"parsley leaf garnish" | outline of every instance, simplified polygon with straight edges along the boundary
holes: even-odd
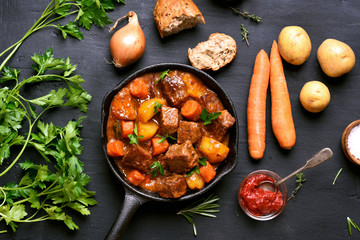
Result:
[[[190,177],[194,172],[200,175],[200,170],[198,166],[196,166],[192,168],[186,175],[186,177]]]
[[[154,107],[154,114],[157,114],[158,113],[162,106],[162,104],[156,101],[155,100]]]
[[[213,112],[215,113],[208,112],[206,108],[203,108],[202,113],[201,111],[200,120],[201,118],[204,122],[203,125],[211,124],[212,120],[213,120],[220,116],[221,114],[221,112]]]
[[[151,164],[150,168],[151,172],[150,170],[150,174],[152,174],[152,177],[156,177],[159,171],[160,173],[160,174],[164,176],[165,174],[164,175],[164,171],[163,167],[159,161],[155,161]]]
[[[138,139],[145,137],[143,136],[138,136],[138,132],[137,125],[135,122],[134,130],[133,134],[129,134],[128,137],[130,140],[131,141],[128,143],[133,144],[139,145],[139,141]]]
[[[162,143],[168,138],[169,138],[174,141],[178,140],[174,137],[168,134],[166,134],[166,135],[162,137],[163,136],[157,135],[155,136],[161,138],[158,142],[158,143]]]
[[[207,165],[207,161],[206,163],[207,159],[206,157],[199,157],[199,161],[198,161],[200,165],[205,166]]]
[[[159,77],[155,82],[156,85],[160,80],[162,82],[165,76],[168,76],[168,72],[171,71],[169,69],[164,71],[163,71]]]

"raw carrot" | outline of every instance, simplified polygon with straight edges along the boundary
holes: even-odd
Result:
[[[118,140],[113,140],[107,143],[107,152],[109,156],[114,157],[119,157],[123,156],[124,152],[123,147],[123,142]]]
[[[266,105],[267,91],[269,83],[270,65],[269,58],[266,52],[262,49],[257,55],[255,60],[253,72],[249,92],[247,114],[248,139],[249,153],[252,158],[257,160],[262,158],[264,154],[265,148],[266,117]]]
[[[188,119],[193,121],[197,121],[200,117],[202,109],[201,109],[200,105],[197,101],[193,100],[187,100],[181,109],[181,114]]]
[[[143,99],[147,97],[149,93],[149,88],[147,84],[140,78],[136,78],[138,79],[133,80],[130,85],[130,91],[132,95],[140,99]]]
[[[153,156],[158,155],[165,152],[169,148],[169,144],[167,140],[166,139],[163,141],[159,141],[162,139],[157,137],[156,137],[151,139],[153,150]]]
[[[204,182],[208,183],[209,182],[215,177],[216,173],[215,169],[213,167],[210,163],[206,161],[206,166],[201,166],[200,169],[200,176],[203,178]]]
[[[145,179],[145,176],[139,171],[135,169],[132,170],[126,174],[126,177],[129,181],[130,182],[134,185],[137,186],[141,184]]]
[[[134,122],[132,121],[121,121],[121,125],[122,137],[124,138],[128,138],[128,135],[133,134],[134,130]]]
[[[271,109],[272,127],[274,134],[278,141],[280,146],[285,149],[291,149],[295,145],[296,139],[296,135],[295,128],[292,115],[291,104],[288,90],[284,73],[282,61],[278,49],[278,45],[274,39],[271,50],[270,57],[270,78],[271,100]]]

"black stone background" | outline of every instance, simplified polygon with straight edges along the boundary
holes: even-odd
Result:
[[[211,33],[218,32],[229,34],[237,41],[238,53],[233,63],[216,72],[209,72],[220,84],[230,96],[236,107],[240,132],[238,162],[236,169],[226,177],[211,191],[220,197],[220,211],[215,219],[203,217],[194,217],[199,236],[194,238],[191,225],[175,213],[190,203],[188,202],[166,204],[154,202],[149,202],[140,207],[131,220],[122,239],[264,239],[356,239],[360,237],[360,233],[353,229],[352,238],[348,232],[346,218],[350,217],[360,225],[360,169],[345,158],[340,145],[341,134],[349,123],[360,118],[359,110],[360,72],[358,59],[353,70],[343,77],[332,79],[322,73],[316,57],[317,48],[326,38],[333,38],[348,43],[359,58],[360,2],[355,0],[305,0],[301,1],[279,0],[248,0],[233,2],[232,6],[247,10],[261,17],[263,22],[258,24],[234,15],[224,0],[194,0],[206,19],[205,24],[164,39],[160,39],[152,15],[156,0],[126,0],[126,5],[119,5],[109,15],[113,21],[132,10],[137,13],[146,38],[146,51],[140,61],[126,69],[117,69],[104,61],[110,59],[109,42],[112,34],[108,33],[109,26],[104,28],[94,27],[89,31],[83,30],[86,39],[79,41],[70,37],[64,41],[57,29],[43,29],[29,37],[8,64],[11,68],[20,68],[23,77],[32,75],[30,55],[42,53],[52,45],[56,57],[70,57],[73,64],[78,64],[77,72],[86,80],[83,86],[94,97],[89,106],[88,118],[84,119],[82,133],[84,150],[81,159],[85,164],[85,171],[92,179],[88,188],[96,192],[97,206],[91,208],[91,215],[84,217],[77,214],[71,214],[81,229],[74,231],[68,230],[64,223],[46,222],[30,224],[21,224],[15,234],[9,233],[0,235],[0,239],[104,239],[123,202],[124,191],[107,166],[100,140],[100,111],[103,96],[128,75],[146,66],[158,63],[171,62],[188,64],[187,49],[195,46],[198,42],[205,41]],[[250,159],[247,148],[246,113],[248,92],[255,57],[261,48],[269,54],[272,41],[277,38],[282,28],[289,25],[298,25],[306,30],[312,40],[312,51],[308,60],[302,66],[293,66],[283,63],[291,100],[297,136],[296,146],[290,151],[285,151],[280,148],[271,130],[269,110],[267,114],[266,150],[264,158],[256,162]],[[334,153],[334,158],[319,167],[305,171],[306,182],[294,201],[289,202],[284,212],[276,219],[266,222],[259,222],[251,219],[242,212],[237,203],[238,185],[247,174],[257,169],[270,169],[284,176],[301,166],[305,160],[324,147],[330,147]],[[0,0],[0,45],[1,51],[20,39],[38,18],[49,1],[45,0]],[[319,80],[327,85],[331,93],[331,101],[327,109],[318,115],[305,112],[299,101],[299,94],[303,85],[309,80]],[[46,120],[62,125],[83,115],[77,110],[62,108],[46,114]],[[36,84],[25,88],[25,94],[31,96],[48,92],[51,86],[60,86],[56,84]],[[21,176],[16,169],[0,179],[1,185]],[[242,22],[249,29],[249,47],[242,40],[240,26]],[[296,187],[295,178],[286,183],[290,192]],[[339,168],[344,168],[335,185],[331,184]],[[30,151],[29,158],[37,156]],[[268,108],[271,100],[268,94]]]

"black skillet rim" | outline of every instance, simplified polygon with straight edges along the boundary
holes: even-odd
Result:
[[[130,75],[118,84],[104,96],[101,109],[101,132],[102,146],[108,165],[117,178],[127,190],[137,194],[146,199],[164,202],[173,202],[192,199],[208,191],[213,187],[226,175],[235,169],[237,163],[238,149],[239,127],[236,111],[231,99],[217,82],[208,74],[203,71],[188,65],[177,63],[160,63],[158,64],[151,65],[137,71]],[[106,128],[110,105],[114,96],[120,89],[128,84],[132,80],[141,75],[152,72],[161,72],[168,69],[180,70],[191,73],[201,79],[206,86],[207,86],[218,95],[224,106],[236,120],[235,124],[230,130],[230,136],[229,147],[230,149],[228,157],[224,160],[218,169],[215,178],[203,188],[201,190],[193,191],[189,191],[182,197],[174,199],[162,198],[156,193],[151,192],[132,185],[132,184],[127,181],[116,165],[114,160],[107,155],[106,148],[107,139],[106,134]]]

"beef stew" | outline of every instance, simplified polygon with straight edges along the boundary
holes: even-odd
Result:
[[[216,170],[226,158],[229,152],[228,144],[229,130],[235,123],[235,119],[223,106],[218,96],[193,74],[177,70],[172,70],[167,72],[163,78],[161,73],[147,73],[140,76],[131,81],[114,96],[110,108],[106,132],[108,143],[119,141],[123,143],[122,156],[113,157],[118,167],[130,183],[143,189],[157,193],[163,198],[178,198],[193,190],[198,190],[202,188],[215,177]],[[202,110],[201,114],[211,114],[216,115],[209,124],[205,124],[203,117],[195,117],[196,121],[190,120],[182,114],[182,108],[188,101],[195,101]],[[136,85],[142,86],[140,90]]]

